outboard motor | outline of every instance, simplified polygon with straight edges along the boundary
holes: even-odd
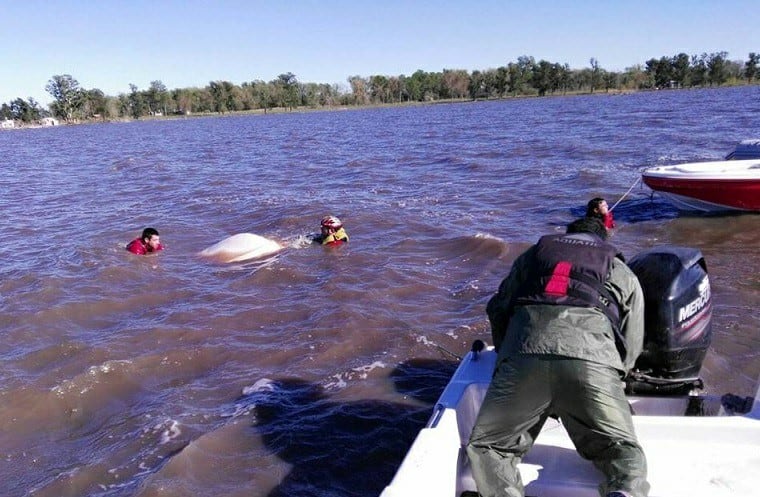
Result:
[[[702,388],[702,382],[698,375],[712,337],[711,319],[712,307],[710,287],[706,264],[700,251],[692,248],[673,246],[661,246],[645,251],[632,258],[628,264],[639,280],[643,290],[645,305],[645,341],[643,351],[626,380],[628,393],[683,394],[695,388]]]

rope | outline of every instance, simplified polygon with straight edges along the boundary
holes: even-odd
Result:
[[[611,211],[615,209],[620,202],[626,197],[641,180],[641,179],[640,175],[636,180],[631,186],[609,210]]]
[[[463,360],[461,359],[463,358],[439,345],[435,344],[434,344],[439,350],[451,356],[457,360],[459,361]]]

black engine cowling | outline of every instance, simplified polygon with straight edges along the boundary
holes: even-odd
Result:
[[[699,372],[712,338],[711,318],[712,304],[709,279],[706,264],[700,251],[692,248],[673,246],[662,246],[645,251],[632,258],[628,264],[638,278],[642,287],[645,303],[645,338],[644,349],[626,380],[628,393],[683,393],[702,386]]]

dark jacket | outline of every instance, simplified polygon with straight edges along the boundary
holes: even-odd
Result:
[[[519,354],[540,354],[560,356],[586,360],[614,367],[624,373],[632,368],[643,347],[644,329],[643,294],[637,278],[622,260],[615,258],[612,262],[609,276],[603,286],[617,303],[620,312],[619,329],[623,344],[616,344],[614,327],[609,318],[599,309],[592,307],[538,304],[509,306],[513,297],[518,295],[528,279],[535,262],[536,244],[516,259],[508,276],[502,282],[497,293],[488,303],[487,312],[491,323],[493,340],[501,358]],[[579,239],[598,240],[594,235],[582,233],[565,236]],[[623,358],[619,351],[619,345],[626,351]]]

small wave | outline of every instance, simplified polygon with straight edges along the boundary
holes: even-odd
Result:
[[[359,378],[366,379],[368,375],[368,373],[378,368],[383,369],[387,367],[385,363],[381,361],[376,361],[371,364],[358,367],[352,369],[352,373],[353,372],[359,373]]]
[[[387,363],[380,361],[375,361],[370,364],[360,366],[353,368],[349,371],[334,374],[323,385],[326,390],[340,390],[346,388],[351,381],[361,380],[365,380],[369,378],[371,372],[377,369],[384,369],[388,367]]]
[[[167,420],[164,424],[156,427],[158,429],[162,429],[161,434],[160,441],[160,445],[166,444],[180,436],[182,432],[179,422],[175,420]]]
[[[58,385],[51,388],[51,390],[56,396],[61,397],[71,393],[85,394],[101,381],[103,375],[107,375],[114,372],[125,373],[128,368],[132,365],[132,361],[128,360],[110,360],[100,365],[94,366],[90,366],[85,374],[71,380],[65,380]]]
[[[348,384],[346,379],[344,378],[342,374],[336,374],[331,377],[332,381],[327,381],[324,385],[326,389],[333,390],[338,390],[346,388]]]
[[[424,346],[434,348],[448,357],[453,359],[460,360],[461,356],[457,354],[445,347],[430,339],[423,335],[417,335],[415,338],[416,341]],[[455,335],[454,338],[458,338]]]
[[[293,238],[287,239],[285,240],[288,247],[296,249],[300,249],[314,245],[313,239],[314,235],[297,235]]]
[[[507,243],[501,238],[496,236],[489,233],[485,233],[477,232],[474,236],[474,237],[479,239],[494,240],[503,243]]]
[[[252,385],[243,388],[242,393],[244,395],[249,395],[258,392],[270,392],[275,390],[276,386],[274,381],[270,379],[266,378],[261,378]]]
[[[473,299],[477,298],[480,294],[480,290],[479,279],[474,279],[465,282],[455,288],[451,291],[451,295],[456,298],[461,299]]]

